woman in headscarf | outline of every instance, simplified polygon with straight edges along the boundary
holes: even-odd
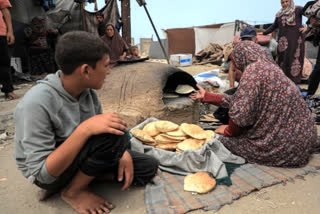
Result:
[[[124,60],[129,49],[128,45],[125,42],[119,34],[118,32],[112,24],[107,24],[106,26],[106,30],[105,35],[101,37],[104,42],[106,42],[110,49],[110,65],[114,65],[116,64],[118,60]]]
[[[41,16],[35,16],[31,21],[30,27],[28,27],[24,30],[29,49],[28,53],[30,58],[29,63],[30,63],[31,73],[32,74],[52,73],[56,71],[56,68],[54,60],[54,50],[50,46],[48,42],[48,38],[54,39],[58,36],[58,31],[54,29],[46,29],[46,21],[45,17]]]
[[[271,62],[267,56],[265,51],[258,45],[251,41],[243,41],[235,46],[232,56],[234,66],[243,72],[238,89],[234,95],[216,94],[207,92],[198,85],[199,90],[189,96],[193,99],[200,99],[204,102],[224,107],[229,109],[229,124],[218,128],[215,132],[222,134],[220,140],[232,153],[246,158],[249,163],[256,163],[269,166],[298,167],[303,166],[307,164],[313,148],[317,146],[317,133],[316,126],[306,105],[296,85],[289,79],[285,75],[279,66]]]
[[[278,58],[277,62],[284,72],[291,80],[297,84],[301,82],[302,72],[305,52],[304,35],[302,32],[303,30],[302,22],[303,8],[299,6],[295,6],[293,0],[281,0],[281,4],[282,8],[277,12],[274,23],[262,34],[266,35],[278,29],[279,30],[278,37]]]

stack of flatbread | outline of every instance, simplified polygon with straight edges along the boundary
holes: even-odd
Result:
[[[156,148],[161,149],[175,151],[181,153],[187,150],[200,149],[203,145],[214,137],[214,132],[210,130],[204,131],[200,126],[192,124],[182,123],[180,126],[172,122],[164,120],[157,121],[151,122],[144,126],[142,130],[140,129],[131,130],[131,134],[138,139],[144,144],[152,146]]]

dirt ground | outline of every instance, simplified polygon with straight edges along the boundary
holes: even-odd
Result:
[[[62,214],[75,213],[71,208],[60,199],[59,195],[56,195],[45,202],[38,202],[39,189],[36,186],[29,184],[17,169],[12,155],[13,147],[13,138],[14,130],[12,118],[12,113],[19,100],[5,101],[2,93],[0,99],[0,135],[6,130],[9,134],[9,138],[0,144],[0,213],[9,214],[13,213],[38,214],[46,213],[49,214]],[[211,211],[207,212],[200,210],[189,212],[193,214],[208,213],[231,214],[232,213],[241,214],[312,214],[320,213],[320,174],[309,174],[302,179],[298,179],[293,182],[275,185],[250,194],[235,201],[231,205],[226,205],[216,212]],[[121,214],[126,213],[139,214],[146,213],[144,202],[144,188],[131,187],[128,191],[120,191],[120,185],[113,183],[96,183],[92,185],[94,191],[116,205],[116,208],[111,212]],[[193,75],[216,68],[208,64],[207,66],[191,66],[182,68]],[[15,86],[17,88],[16,92],[20,97],[35,83],[29,83]]]

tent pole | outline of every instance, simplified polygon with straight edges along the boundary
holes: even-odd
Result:
[[[148,11],[144,3],[143,6],[151,23],[153,28],[155,32],[160,45],[166,59],[168,64],[170,64],[169,61],[167,54],[164,48],[160,38],[155,27]]]
[[[126,43],[131,46],[132,45],[131,42],[131,22],[130,5],[130,0],[121,0],[121,16],[123,24],[122,29],[122,36]]]
[[[86,2],[84,2],[81,4],[81,8],[82,22],[82,27],[83,31],[86,31],[85,18],[85,10],[84,10]]]

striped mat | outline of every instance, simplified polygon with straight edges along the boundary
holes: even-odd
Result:
[[[245,164],[235,170],[231,175],[232,185],[230,186],[219,185],[214,188],[214,190],[206,194],[196,194],[184,191],[183,186],[184,176],[180,176],[160,171],[158,173],[154,180],[154,184],[148,184],[145,191],[145,200],[147,212],[150,214],[182,214],[199,208],[207,211],[212,210],[218,211],[224,204],[229,204],[243,196],[245,196],[254,191],[277,184],[289,181],[293,181],[296,178],[300,178],[309,173],[320,173],[320,154],[314,154],[311,159],[308,165],[302,168],[284,168],[270,167],[254,164]]]

